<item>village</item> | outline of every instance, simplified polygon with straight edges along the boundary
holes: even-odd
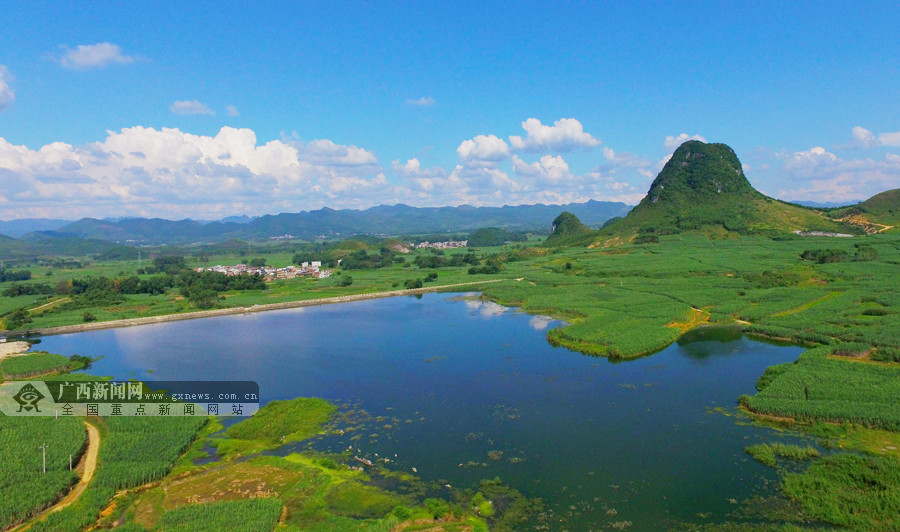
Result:
[[[432,248],[439,249],[443,249],[462,248],[467,246],[467,240],[455,241],[451,240],[449,241],[435,242],[433,243],[426,241],[421,242],[412,246],[413,248],[417,249]]]
[[[243,264],[239,264],[231,266],[218,265],[210,267],[204,267],[196,268],[195,271],[200,272],[209,271],[223,273],[227,276],[248,275],[259,275],[263,277],[265,281],[273,281],[277,279],[292,279],[306,276],[320,279],[330,277],[333,271],[321,268],[321,261],[312,261],[310,262],[303,262],[298,266],[292,265],[282,268],[276,268],[272,266],[251,266]]]

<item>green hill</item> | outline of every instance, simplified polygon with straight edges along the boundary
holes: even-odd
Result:
[[[0,260],[33,260],[39,257],[58,257],[63,256],[76,257],[104,253],[117,246],[116,244],[106,241],[79,238],[71,235],[57,233],[52,231],[28,233],[17,240],[0,234]]]
[[[895,217],[900,216],[900,189],[893,189],[878,194],[859,204],[859,208],[864,212],[878,216],[889,215]]]
[[[679,147],[653,182],[646,197],[622,220],[609,226],[603,233],[631,233],[668,234],[689,231],[727,231],[743,233],[752,232],[808,230],[838,231],[847,230],[817,210],[785,203],[768,197],[755,190],[745,176],[740,162],[732,149],[727,145],[718,143],[709,144],[698,141],[687,141]]]
[[[527,233],[520,231],[508,231],[501,228],[493,227],[486,227],[474,231],[468,238],[467,247],[478,247],[499,246],[509,242],[519,242],[528,240]]]
[[[592,240],[596,232],[592,230],[581,222],[574,214],[567,211],[562,213],[553,220],[552,232],[545,241],[545,245],[550,246],[560,246],[587,243]]]
[[[858,204],[829,210],[828,215],[836,220],[840,220],[860,228],[867,233],[877,233],[892,229],[895,226],[900,225],[900,189],[891,189],[878,194]]]

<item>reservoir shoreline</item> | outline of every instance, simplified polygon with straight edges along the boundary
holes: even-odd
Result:
[[[236,307],[154,316],[78,324],[44,328],[2,331],[7,338],[25,336],[47,336],[116,328],[127,327],[203,318],[298,308],[400,296],[409,295],[416,295],[461,287],[473,286],[499,282],[507,279],[491,279],[487,280],[410,289],[397,290],[320,298]]]

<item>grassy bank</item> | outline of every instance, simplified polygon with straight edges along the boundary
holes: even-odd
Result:
[[[485,481],[477,492],[428,485],[411,475],[393,472],[378,460],[370,465],[348,455],[328,455],[311,452],[283,456],[259,455],[260,450],[273,448],[290,441],[299,441],[321,433],[336,408],[322,399],[299,398],[269,403],[254,416],[232,426],[224,432],[204,431],[188,454],[212,442],[219,452],[213,461],[198,465],[182,460],[173,473],[160,481],[120,495],[101,519],[101,524],[119,524],[134,530],[180,530],[241,528],[245,522],[253,522],[256,530],[299,530],[328,531],[417,529],[456,531],[487,531],[489,523],[494,530],[513,530],[540,508],[540,503],[526,498],[498,481]],[[430,498],[425,494],[438,491],[449,494],[444,498]],[[492,498],[504,504],[495,512]]]

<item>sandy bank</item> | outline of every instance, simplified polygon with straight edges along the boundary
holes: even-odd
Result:
[[[0,360],[1,360],[7,357],[15,356],[25,354],[31,346],[28,343],[23,341],[16,341],[14,342],[8,342],[0,343]]]

